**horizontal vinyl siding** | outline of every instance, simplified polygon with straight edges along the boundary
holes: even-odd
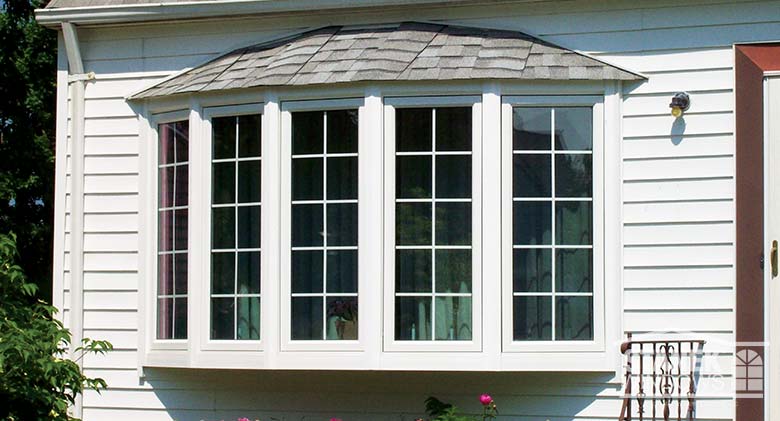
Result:
[[[286,420],[326,420],[338,415],[346,420],[411,420],[421,415],[422,400],[431,393],[478,413],[476,394],[486,391],[492,392],[505,419],[540,420],[615,420],[619,411],[619,383],[602,374],[330,373],[281,373],[205,370],[146,370],[144,379],[138,377],[138,261],[144,251],[139,249],[139,145],[137,110],[123,98],[171,74],[204,62],[225,51],[312,27],[345,23],[440,19],[455,23],[525,31],[647,75],[647,84],[623,84],[622,156],[624,329],[640,334],[657,331],[682,332],[709,340],[708,351],[715,352],[703,370],[720,375],[725,385],[731,381],[734,316],[734,231],[733,42],[780,39],[780,2],[704,3],[700,6],[663,1],[654,9],[639,3],[568,1],[482,7],[425,8],[413,13],[393,11],[367,14],[247,19],[225,23],[206,22],[80,30],[86,69],[97,73],[97,81],[87,84],[84,173],[84,336],[110,339],[119,349],[104,356],[89,356],[83,361],[87,374],[106,378],[110,389],[99,395],[89,391],[84,398],[84,420],[208,420],[274,416]],[[713,397],[698,404],[699,420],[732,420],[733,403],[714,382],[702,381],[699,395]],[[65,199],[65,230],[63,278],[65,309],[70,305],[70,195]],[[683,125],[668,117],[670,95],[681,90],[691,93],[692,105]],[[68,175],[65,190],[69,192],[72,181]]]

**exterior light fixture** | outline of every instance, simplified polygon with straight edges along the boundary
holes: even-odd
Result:
[[[671,102],[669,106],[671,109],[671,113],[675,118],[679,118],[686,111],[690,108],[690,99],[688,94],[684,92],[677,92],[673,97]]]

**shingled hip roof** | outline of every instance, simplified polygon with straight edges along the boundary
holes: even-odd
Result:
[[[235,50],[207,63],[166,80],[131,97],[136,99],[202,92],[261,87],[315,85],[375,81],[431,81],[487,79],[550,80],[644,80],[642,76],[547,42],[521,32],[409,22],[387,26],[363,27],[326,27],[287,38]]]

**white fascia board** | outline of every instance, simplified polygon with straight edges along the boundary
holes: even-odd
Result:
[[[206,1],[191,1],[172,3],[161,2],[144,4],[77,7],[67,8],[49,8],[35,10],[37,22],[45,26],[54,26],[66,21],[76,24],[110,24],[208,18],[302,12],[311,12],[313,6],[318,11],[354,9],[367,9],[379,7],[406,6],[416,6],[459,3],[465,3],[469,0],[311,0],[307,1],[291,0],[210,0]],[[527,2],[535,0],[523,0]]]

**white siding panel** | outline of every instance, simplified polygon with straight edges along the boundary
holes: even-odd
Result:
[[[727,310],[733,308],[735,295],[733,289],[708,289],[694,288],[692,289],[677,289],[673,295],[666,291],[657,289],[643,290],[629,290],[624,293],[624,309],[629,310]]]
[[[732,113],[715,113],[713,114],[697,114],[687,115],[680,119],[675,119],[669,115],[642,117],[624,118],[624,138],[669,136],[696,135],[723,133],[732,133],[734,128],[734,122]]]
[[[732,135],[715,135],[691,136],[686,134],[672,138],[668,135],[653,138],[631,139],[623,142],[623,158],[649,158],[721,155],[734,154],[735,148]]]
[[[138,235],[134,233],[120,233],[116,234],[104,233],[88,233],[84,235],[84,252],[133,252],[138,251]]]
[[[729,157],[706,157],[671,159],[661,159],[633,160],[624,162],[623,169],[624,181],[644,180],[685,179],[727,177],[734,176],[734,158]]]
[[[731,287],[735,285],[735,275],[733,266],[713,266],[709,267],[687,267],[679,268],[657,267],[648,267],[626,268],[623,273],[623,280],[625,288],[657,288],[668,289],[701,287],[705,288],[716,287]],[[675,292],[669,291],[667,293],[672,294]]]
[[[117,135],[124,136],[134,136],[138,134],[139,130],[139,125],[137,117],[126,117],[124,118],[92,118],[86,119],[84,129],[86,135],[93,136],[109,135],[113,136]]]
[[[85,155],[137,155],[139,151],[139,141],[137,137],[118,136],[104,137],[94,137],[86,136],[84,145]]]
[[[85,175],[84,180],[84,191],[86,194],[97,193],[134,193],[138,192],[138,175]]]
[[[86,354],[83,359],[85,369],[137,369],[138,363],[138,355],[136,351],[121,350],[117,350],[103,355]]]
[[[117,272],[100,272],[92,271],[84,274],[84,288],[87,290],[137,290],[139,285],[139,280],[138,273],[133,271]]]
[[[671,100],[670,94],[656,94],[636,95],[632,93],[625,98],[623,105],[623,114],[627,117],[633,117],[645,115],[658,115],[669,116],[671,111],[669,107]],[[724,112],[730,112],[733,107],[733,93],[730,91],[711,91],[693,94],[691,98],[691,108],[686,112],[686,116],[703,113]]]
[[[119,194],[92,194],[84,196],[84,210],[88,213],[135,213],[139,211],[138,194],[134,193]]]
[[[624,223],[645,223],[662,222],[673,223],[694,222],[733,221],[734,211],[734,203],[730,200],[712,200],[714,201],[700,202],[650,203],[624,204]]]
[[[676,180],[658,180],[630,182],[624,183],[623,199],[625,203],[639,202],[668,201],[721,200],[731,200],[734,196],[735,182],[733,177],[721,177],[723,178]]]
[[[103,174],[138,174],[139,164],[137,157],[113,156],[86,156],[84,162],[84,171],[86,175]]]
[[[716,243],[732,245],[735,238],[734,224],[728,221],[720,223],[680,224],[654,224],[628,225],[624,227],[624,244],[628,246],[635,245],[661,245],[684,244],[711,244]]]
[[[94,338],[109,340],[115,347],[117,344],[112,341],[109,336],[100,332],[115,329],[125,331],[138,329],[138,315],[137,311],[85,311],[84,316],[84,328],[93,331],[90,335]],[[133,348],[138,344],[136,342],[129,348]],[[137,336],[134,338],[137,340]]]
[[[84,252],[84,271],[124,271],[137,269],[138,263],[138,254],[134,252],[114,253],[108,253]]]
[[[700,332],[731,330],[734,325],[734,314],[730,311],[706,311],[702,310],[686,311],[675,310],[671,311],[626,311],[624,315],[624,326],[627,331],[646,331],[650,332],[659,331],[659,327],[663,331],[702,331]]]
[[[136,118],[136,112],[130,104],[123,99],[95,99],[85,101],[85,118],[130,117]]]
[[[116,330],[120,328],[102,329],[89,328],[90,327],[85,326],[84,333],[84,337],[106,340],[112,344],[115,350],[136,350],[138,343],[138,334],[135,329],[121,330]]]
[[[84,216],[84,228],[85,232],[136,232],[138,229],[138,214],[126,213],[128,214],[88,214]]]
[[[624,263],[626,267],[685,266],[729,265],[734,263],[733,245],[729,244],[722,245],[689,245],[657,246],[629,246],[624,249]]]
[[[138,300],[138,296],[136,292],[124,291],[84,291],[84,306],[85,310],[132,310],[137,309]]]

